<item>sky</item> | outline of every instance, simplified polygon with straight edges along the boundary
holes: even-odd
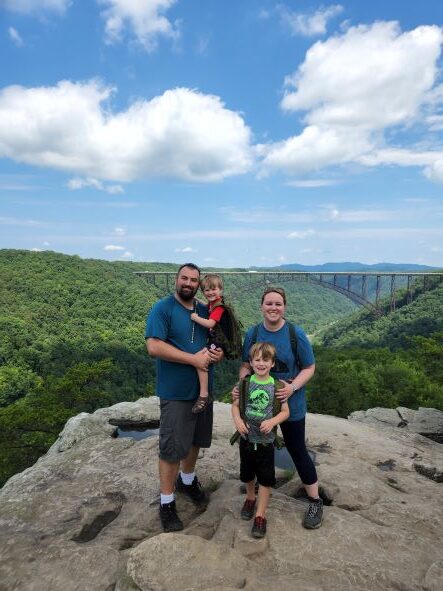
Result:
[[[313,264],[342,261],[412,263],[443,267],[443,90],[442,75],[443,13],[440,0],[403,1],[355,0],[337,3],[253,0],[0,0],[0,248],[47,250],[106,260],[188,262],[217,267],[273,266],[290,263]]]

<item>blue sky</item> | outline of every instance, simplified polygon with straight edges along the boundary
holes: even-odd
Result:
[[[0,247],[49,250],[111,260],[187,262],[223,267],[340,261],[420,263],[443,267],[443,154],[442,13],[440,0],[321,3],[299,1],[239,0],[0,0]]]

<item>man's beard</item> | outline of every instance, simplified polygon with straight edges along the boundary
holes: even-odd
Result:
[[[189,301],[193,299],[198,289],[198,287],[195,289],[189,288],[185,288],[181,288],[176,290],[177,293],[181,299],[185,301]]]

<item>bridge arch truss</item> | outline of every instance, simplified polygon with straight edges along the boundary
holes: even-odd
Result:
[[[386,284],[387,282],[390,301],[389,312],[395,312],[397,305],[399,289],[406,290],[406,303],[412,302],[417,288],[421,281],[425,291],[443,280],[443,272],[434,273],[424,272],[337,272],[263,271],[213,271],[223,277],[226,283],[230,278],[241,277],[249,278],[237,291],[248,291],[257,287],[269,285],[276,286],[291,281],[299,280],[313,283],[340,293],[355,303],[368,309],[379,315],[383,314],[381,303],[382,291],[386,292]],[[136,275],[159,287],[163,287],[166,293],[172,291],[175,281],[176,272],[166,271],[137,271]],[[373,301],[368,295],[369,291],[369,281],[375,281]]]

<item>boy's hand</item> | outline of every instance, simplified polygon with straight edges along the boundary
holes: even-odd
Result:
[[[240,395],[240,393],[238,384],[236,384],[233,388],[231,392],[232,400],[234,402],[239,399]]]
[[[262,420],[260,427],[260,431],[265,434],[269,434],[275,426],[273,421],[272,419],[268,419],[263,421]]]
[[[235,426],[238,432],[242,435],[246,435],[249,431],[249,429],[247,425],[241,418],[242,417],[235,417],[234,420]]]
[[[196,312],[192,312],[191,315],[191,319],[192,321],[196,321],[199,317],[199,316]]]
[[[208,352],[209,358],[211,363],[217,363],[223,360],[224,358],[224,353],[222,349],[220,348],[216,348],[214,349],[209,349]]]

